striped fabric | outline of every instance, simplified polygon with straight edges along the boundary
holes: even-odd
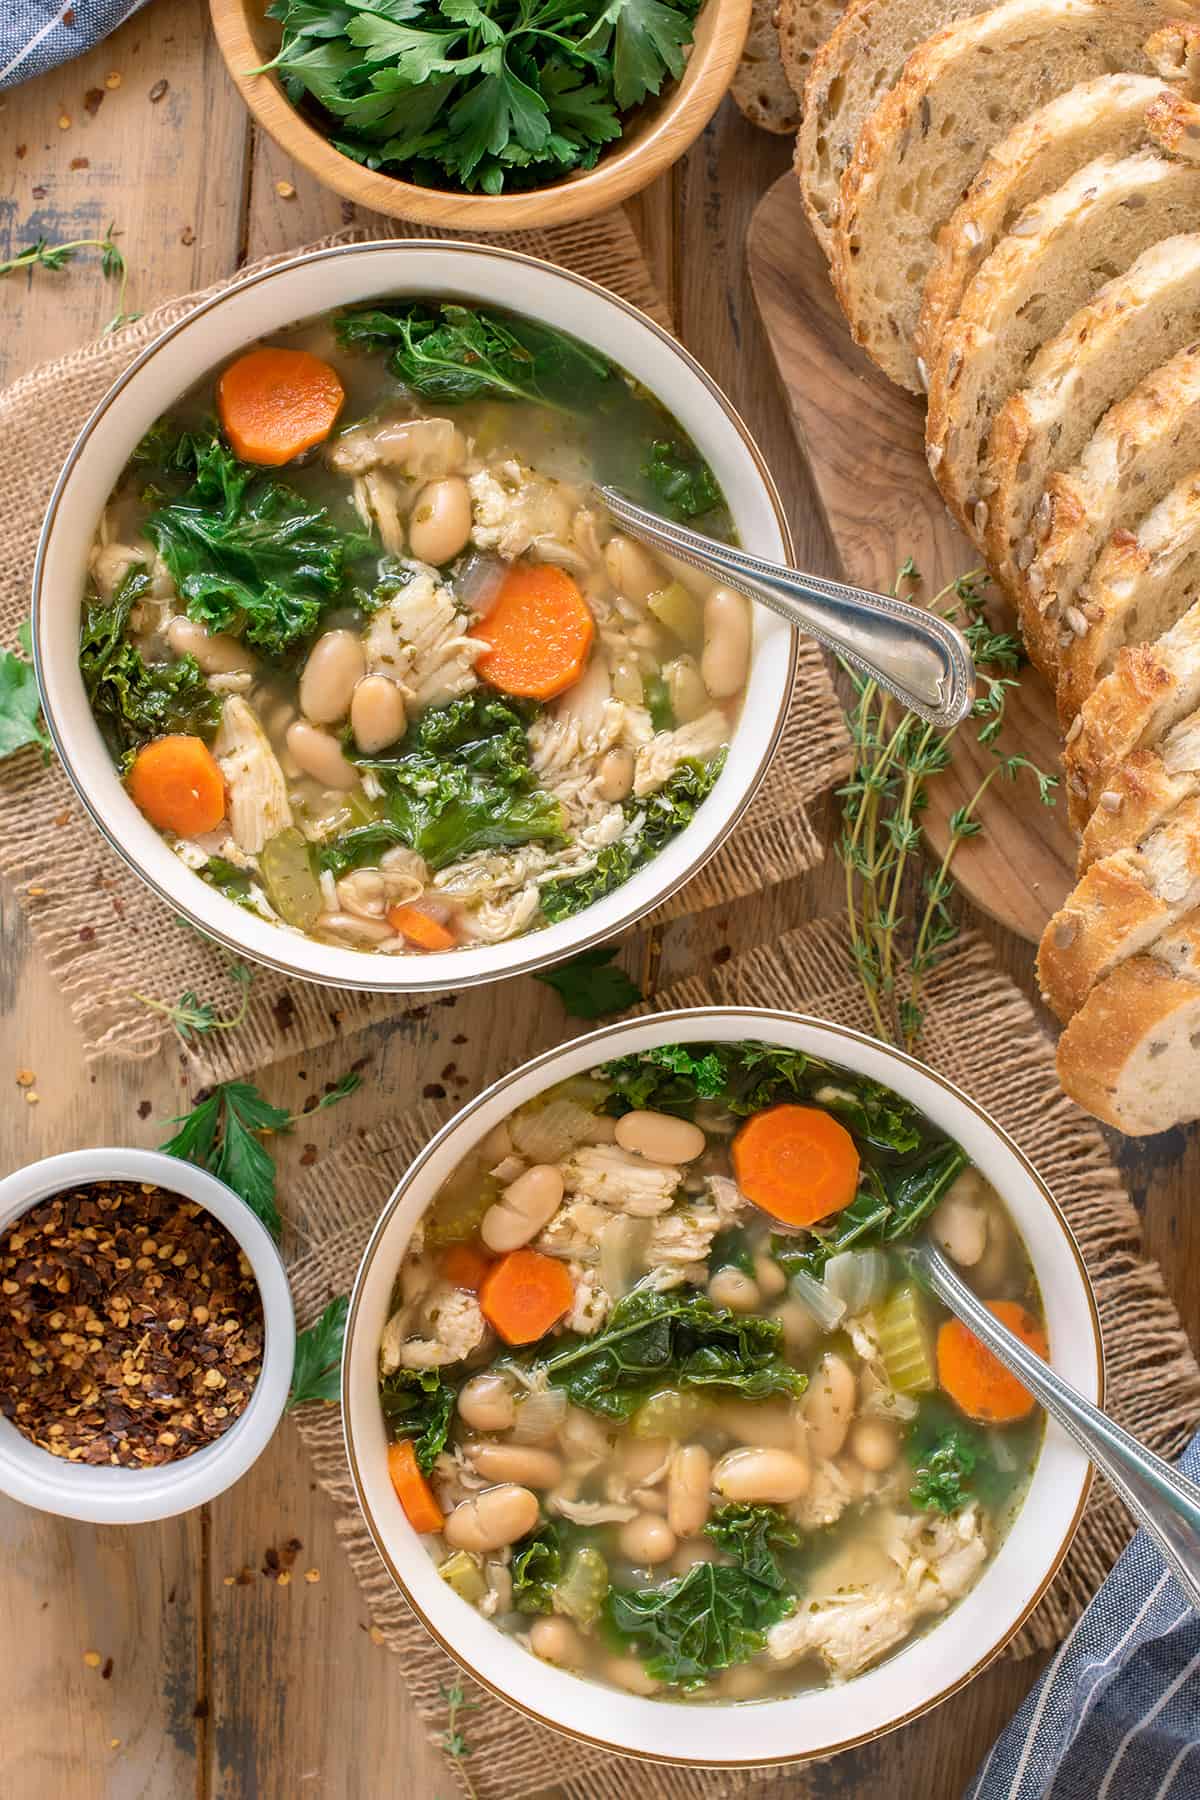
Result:
[[[1139,1531],[977,1774],[963,1800],[1200,1800],[1200,1615],[1189,1606],[1144,1532]],[[1194,1479],[1200,1478],[1200,1434],[1184,1454],[1179,1467]]]
[[[0,0],[0,89],[10,87],[60,65],[94,47],[142,5],[145,0]]]

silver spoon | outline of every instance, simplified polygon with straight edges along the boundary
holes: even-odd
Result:
[[[1055,1420],[1065,1428],[1116,1490],[1132,1515],[1153,1539],[1191,1604],[1200,1610],[1200,1487],[1144,1446],[1065,1381],[988,1310],[935,1246],[926,1243],[904,1248],[905,1260],[922,1281],[1021,1382]]]
[[[632,538],[706,572],[770,609],[870,677],[920,717],[939,728],[953,727],[967,715],[974,699],[974,664],[963,633],[937,615],[896,598],[792,570],[710,539],[640,508],[609,486],[597,490],[613,518]]]

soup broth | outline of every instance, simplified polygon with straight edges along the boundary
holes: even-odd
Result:
[[[616,531],[592,484],[612,481],[650,507],[728,541],[730,517],[712,471],[664,407],[615,365],[574,340],[516,316],[458,305],[393,300],[286,330],[202,381],[149,432],[117,484],[96,533],[82,623],[81,669],[95,718],[137,804],[199,878],[284,928],[363,952],[414,955],[503,940],[569,917],[618,887],[689,823],[719,777],[750,668],[751,620],[746,599],[658,559]]]
[[[1005,1322],[1046,1355],[1040,1296],[1024,1246],[999,1198],[957,1145],[891,1090],[792,1050],[751,1042],[671,1045],[620,1059],[549,1090],[487,1135],[446,1180],[409,1244],[380,1348],[380,1392],[395,1492],[453,1591],[540,1658],[640,1694],[724,1700],[766,1698],[852,1678],[930,1628],[973,1586],[1008,1530],[1036,1459],[1043,1421],[1031,1398],[906,1271],[903,1241],[928,1232]]]

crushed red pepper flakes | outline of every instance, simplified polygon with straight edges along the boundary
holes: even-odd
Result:
[[[151,104],[156,104],[168,93],[169,83],[165,78],[160,78],[149,90],[148,98]]]
[[[118,71],[112,71],[106,76],[105,83],[106,89],[115,90],[121,86],[123,77]]]
[[[91,116],[95,116],[106,97],[104,89],[97,87],[92,87],[86,91],[83,102],[85,111]]]
[[[195,243],[196,239],[196,235],[193,227],[190,224],[181,230],[180,241],[184,246],[189,247]]]
[[[186,1456],[222,1435],[243,1412],[261,1370],[263,1343],[261,1300],[253,1272],[230,1233],[198,1205],[150,1184],[94,1183],[52,1196],[17,1218],[0,1237],[0,1411],[30,1440],[65,1460],[132,1467],[159,1466]]]
[[[87,170],[90,166],[90,159],[83,156],[72,158],[69,165],[70,170],[75,171]]]
[[[279,197],[283,199],[292,199],[296,197],[296,189],[293,183],[285,180],[278,180],[275,184],[276,191]]]
[[[18,1086],[24,1088],[29,1088],[35,1085],[37,1075],[31,1070],[23,1068],[17,1070],[15,1079]]]

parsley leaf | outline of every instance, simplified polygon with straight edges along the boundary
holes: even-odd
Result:
[[[181,1129],[159,1147],[164,1152],[207,1169],[236,1191],[277,1240],[283,1224],[276,1205],[276,1171],[273,1159],[254,1134],[260,1131],[280,1132],[290,1128],[290,1114],[265,1100],[257,1088],[244,1080],[219,1084],[188,1114],[175,1121]]]
[[[292,1379],[286,1410],[311,1401],[337,1404],[340,1393],[340,1364],[349,1303],[347,1295],[341,1295],[331,1301],[314,1324],[297,1335]]]
[[[29,626],[27,622],[21,628],[19,639],[23,655],[0,649],[0,760],[29,745],[39,745],[48,760],[51,741],[40,719],[40,699],[33,663],[29,660],[30,646]]]
[[[637,105],[649,95],[658,95],[666,75],[678,80],[684,68],[684,50],[692,39],[691,18],[674,6],[662,4],[660,0],[624,0],[619,8],[609,7],[616,17],[613,63],[613,87],[617,105],[623,110]]]
[[[642,992],[622,967],[613,964],[616,946],[599,946],[582,953],[572,961],[547,970],[535,972],[535,978],[558,991],[568,1016],[591,1019],[625,1010],[642,999]]]

